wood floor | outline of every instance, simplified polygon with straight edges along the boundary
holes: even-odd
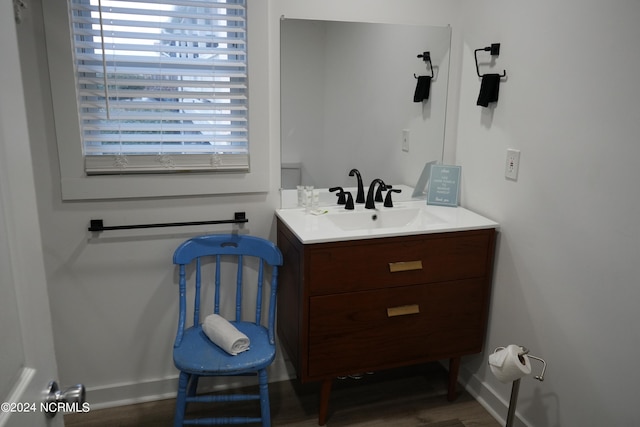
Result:
[[[362,379],[335,380],[331,400],[327,427],[351,426],[436,427],[500,427],[499,423],[478,403],[467,393],[460,389],[458,400],[451,402],[446,401],[447,373],[438,363],[423,366],[364,375]],[[84,414],[69,414],[65,416],[66,427],[80,426],[85,427],[148,427],[172,426],[175,399],[170,399],[122,407],[92,411]],[[319,384],[300,385],[297,380],[270,383],[272,426],[317,427],[317,407],[319,392]],[[187,411],[191,414],[219,415],[229,409],[240,411],[240,415],[259,414],[258,404],[236,403],[225,407],[193,404]]]

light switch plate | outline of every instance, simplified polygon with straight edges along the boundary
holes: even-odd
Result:
[[[402,151],[407,152],[409,152],[410,132],[409,129],[403,129],[402,132]]]

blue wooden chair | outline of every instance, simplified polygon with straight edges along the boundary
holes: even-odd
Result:
[[[257,423],[262,422],[263,427],[270,426],[270,406],[266,368],[274,361],[276,351],[274,330],[278,268],[282,263],[282,255],[277,246],[268,240],[246,235],[206,235],[187,240],[176,249],[173,260],[179,267],[179,324],[173,352],[174,364],[180,372],[174,426],[193,425],[211,425]],[[221,288],[233,287],[235,283],[235,319],[227,319],[250,339],[250,349],[234,356],[227,353],[211,341],[202,330],[200,308],[201,296],[206,286],[213,286],[213,311],[206,312],[220,314]],[[228,417],[204,418],[195,420],[185,419],[186,405],[191,402],[231,402],[246,400],[260,400],[260,417]],[[199,376],[233,376],[237,375],[257,375],[259,384],[259,394],[243,395],[196,395]],[[251,259],[256,260],[257,280],[255,299],[255,316],[248,321],[242,312],[243,289],[249,297],[249,284],[243,285],[243,275]],[[187,276],[192,277],[195,284],[194,292],[193,325],[187,328]],[[262,326],[263,310],[263,284],[268,281],[268,270],[270,270],[270,297],[266,309],[266,326]],[[235,282],[223,281],[221,271],[225,272],[235,270]],[[226,265],[232,261],[237,262],[237,269]]]

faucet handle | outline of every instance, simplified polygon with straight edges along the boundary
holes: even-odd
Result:
[[[337,195],[338,199],[337,203],[338,205],[342,205],[346,204],[346,200],[345,196],[346,194],[343,189],[342,187],[333,187],[328,190],[332,192],[338,191]]]
[[[386,190],[390,190],[392,187],[392,185],[383,184],[383,185],[378,186],[374,200],[377,202],[383,202],[382,191]]]
[[[345,205],[345,209],[348,210],[354,210],[354,201],[351,192],[344,192],[344,194],[346,194],[347,199]]]
[[[396,193],[401,193],[402,190],[400,189],[389,189],[389,190],[386,195],[384,202],[384,207],[393,207],[392,198],[391,199],[391,194],[395,192]]]

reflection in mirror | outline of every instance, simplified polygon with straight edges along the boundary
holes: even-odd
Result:
[[[352,168],[360,170],[366,187],[375,177],[393,185],[415,185],[425,164],[430,161],[442,161],[444,140],[450,49],[450,27],[444,27],[287,19],[281,22],[281,144],[282,188],[294,188],[300,184],[324,188],[336,186],[355,187],[356,179],[347,175]],[[417,84],[416,76],[431,75],[428,65],[420,56],[426,51],[430,52],[434,75],[427,101],[413,102]],[[408,151],[403,150],[403,136],[407,139]]]

